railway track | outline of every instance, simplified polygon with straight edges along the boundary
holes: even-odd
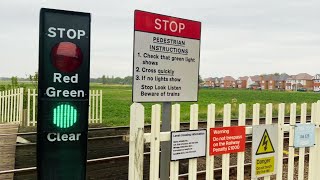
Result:
[[[120,174],[127,174],[128,154],[128,148],[129,150],[128,142],[124,141],[124,137],[128,135],[130,129],[126,126],[121,127],[105,127],[91,128],[89,129],[88,148],[88,177],[92,176],[91,180],[96,178],[93,177],[98,177],[102,178],[106,171],[100,173],[99,169],[104,169],[109,168],[112,173],[113,171],[116,178],[117,171]],[[17,146],[16,151],[16,164],[15,179],[28,179],[29,176],[35,179],[36,169],[35,170],[36,162],[36,132],[22,132],[17,135],[31,142],[27,143],[21,143],[13,144]],[[148,164],[149,147],[145,146],[145,164]],[[199,121],[199,128],[206,128],[206,121]],[[189,129],[189,123],[181,123],[181,129]],[[216,126],[222,126],[222,120],[216,120]],[[145,125],[145,132],[150,132],[150,125]],[[230,121],[232,125],[237,125],[237,120],[234,119]],[[247,119],[245,123],[249,125],[252,124],[252,119]],[[264,125],[265,118],[260,118],[260,123]],[[247,143],[251,143],[251,138],[249,135],[247,138]],[[289,117],[285,117],[285,122],[289,122]],[[273,118],[273,122],[276,123],[278,118]],[[119,164],[124,170],[120,171]],[[297,119],[298,121],[300,117],[298,115]],[[0,134],[0,136],[5,136],[4,134]],[[306,119],[310,119],[309,115]],[[101,176],[97,176],[97,174],[101,174]],[[145,169],[148,170],[147,166]],[[148,173],[147,171],[144,173]]]

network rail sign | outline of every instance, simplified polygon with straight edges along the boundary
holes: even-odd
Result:
[[[90,27],[91,17],[89,13],[74,12],[68,11],[48,9],[41,9],[40,14],[39,82],[38,94],[37,155],[37,161],[38,179],[43,180],[86,180],[87,135],[88,129],[89,78],[90,52]]]
[[[201,22],[183,19],[136,10],[134,20],[134,46],[133,89],[133,102],[167,102],[198,101],[198,82],[199,72],[200,50]]]

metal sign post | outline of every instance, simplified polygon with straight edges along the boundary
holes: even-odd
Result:
[[[161,153],[160,172],[160,179],[163,180],[167,180],[169,179],[170,165],[170,148],[171,150],[170,144],[171,146],[170,141],[162,141],[161,144]],[[162,123],[161,132],[166,132],[171,130],[171,102],[164,102],[163,104],[162,119]]]

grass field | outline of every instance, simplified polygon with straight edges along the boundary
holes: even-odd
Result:
[[[308,114],[310,114],[311,108],[311,103],[320,100],[320,93],[308,92],[296,92],[274,91],[243,90],[242,90],[238,89],[200,89],[198,102],[199,106],[199,120],[205,120],[207,115],[207,105],[211,103],[216,104],[216,118],[222,119],[223,115],[223,105],[229,102],[232,106],[232,118],[238,118],[238,105],[242,103],[247,104],[247,117],[252,117],[252,105],[259,102],[261,106],[260,116],[265,116],[265,104],[269,103],[273,103],[273,116],[277,116],[277,108],[279,103],[286,103],[286,115],[289,115],[290,103],[297,103],[298,114],[300,114],[300,104],[305,102],[308,103]],[[106,85],[91,83],[89,88],[92,89],[103,90],[103,124],[107,126],[124,126],[129,125],[129,120],[132,91],[131,90],[132,86]],[[191,103],[181,103],[181,121],[185,122],[189,121],[189,111]],[[146,120],[145,123],[150,123],[151,111],[151,106],[156,103],[142,103],[145,107],[145,116]],[[22,85],[26,88],[35,88],[35,85],[30,83],[25,83]],[[8,82],[0,81],[0,85],[4,85],[11,84]]]
[[[261,109],[260,116],[265,116],[265,104],[270,103],[274,103],[273,107],[274,111],[274,116],[277,116],[277,108],[279,103],[286,103],[286,114],[289,115],[289,103],[297,103],[297,109],[300,110],[300,104],[305,102],[308,103],[308,112],[310,115],[311,103],[320,100],[320,94],[312,92],[295,92],[273,91],[259,91],[251,90],[229,89],[200,89],[199,94],[199,120],[206,120],[207,105],[211,103],[216,104],[216,118],[222,118],[223,114],[223,105],[227,103],[232,104],[232,117],[236,118],[238,113],[237,109],[239,104],[243,103],[247,103],[247,117],[252,117],[252,107],[254,103],[261,103]],[[131,86],[107,86],[96,84],[92,84],[91,89],[103,89],[103,116],[104,124],[108,126],[114,126],[129,125],[129,118],[132,92],[131,90]],[[189,108],[192,103],[181,103],[181,121],[189,121]],[[143,103],[145,110],[146,123],[150,123],[151,109],[151,105],[156,103]],[[297,114],[301,114],[298,111]]]

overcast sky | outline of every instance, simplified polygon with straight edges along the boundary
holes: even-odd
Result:
[[[179,1],[165,0],[158,1],[152,0],[145,1],[127,0],[110,1],[94,0],[0,0],[0,76],[10,77],[15,76],[24,77],[28,74],[34,73],[38,69],[39,13],[41,7],[90,12],[92,17],[91,56],[91,77],[99,77],[104,75],[125,77],[132,74],[133,32],[133,15],[135,9],[143,10],[157,13],[201,21],[202,25],[200,71],[202,77],[231,75],[235,77],[266,73],[285,72],[291,74],[296,74],[300,72],[306,72],[312,75],[320,72],[320,0],[314,0],[227,0],[183,0]]]

